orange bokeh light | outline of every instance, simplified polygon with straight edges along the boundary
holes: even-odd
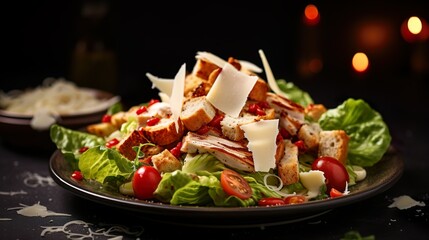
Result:
[[[352,65],[354,70],[358,72],[364,72],[368,69],[369,65],[369,61],[368,58],[366,54],[362,52],[359,52],[355,54],[352,59]]]
[[[429,24],[425,21],[427,20],[423,19],[413,16],[403,21],[400,28],[401,34],[405,41],[412,43],[413,42],[421,41],[425,41],[429,39]]]
[[[314,25],[318,24],[320,20],[320,16],[318,8],[313,4],[310,4],[306,6],[304,10],[304,23],[311,26]]]

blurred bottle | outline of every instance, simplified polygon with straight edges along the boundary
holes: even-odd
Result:
[[[81,5],[79,17],[77,20],[77,39],[72,53],[70,77],[71,81],[75,82],[78,86],[94,88],[104,90],[117,94],[117,67],[117,57],[115,52],[114,29],[112,18],[110,2],[106,0],[84,0]]]

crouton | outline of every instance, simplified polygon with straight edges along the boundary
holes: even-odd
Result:
[[[268,93],[269,88],[268,84],[263,80],[259,78],[256,82],[248,96],[249,99],[252,100],[260,102],[261,101],[265,101],[267,96],[267,91]]]
[[[305,109],[305,116],[309,117],[310,118],[314,121],[318,121],[321,115],[327,111],[326,107],[322,104],[309,104]]]
[[[206,100],[205,96],[200,97],[192,98],[186,101],[183,106],[183,110],[181,113],[180,118],[187,129],[191,131],[196,131],[204,125],[208,123],[213,119],[216,114],[216,109]]]
[[[172,172],[176,170],[180,170],[182,166],[182,164],[168,149],[164,149],[161,153],[151,156],[151,160],[154,166],[159,172],[163,173],[168,172]]]
[[[112,115],[111,119],[111,123],[118,129],[119,129],[121,125],[127,121],[126,114],[123,110]]]
[[[347,160],[348,145],[349,141],[349,137],[344,130],[324,130],[320,132],[318,156],[329,156],[335,158],[339,161],[345,165]]]
[[[303,141],[307,150],[312,151],[317,151],[319,144],[319,134],[322,129],[320,128],[319,124],[315,123],[306,124],[302,125],[297,134],[298,138]]]
[[[197,59],[196,64],[195,64],[191,75],[198,77],[205,80],[208,80],[209,76],[214,70],[219,68],[220,67],[212,63],[201,59]]]
[[[113,125],[113,124],[105,122],[103,122],[99,123],[91,124],[87,126],[86,127],[87,132],[101,137],[105,137],[110,135],[112,133],[118,129]]]
[[[299,151],[297,146],[294,144],[288,139],[284,140],[283,141],[285,145],[285,153],[283,157],[279,162],[277,166],[278,170],[278,175],[282,181],[284,185],[289,185],[295,183],[299,181],[299,168],[298,155]]]
[[[164,146],[172,143],[180,140],[184,133],[184,127],[182,122],[179,118],[178,123],[179,128],[176,132],[175,120],[171,118],[161,118],[159,122],[152,126],[145,126],[141,128],[141,130],[145,137],[151,142],[158,145]]]
[[[221,129],[224,136],[231,140],[236,141],[240,141],[244,139],[244,131],[240,127],[240,126],[258,121],[263,120],[275,119],[275,110],[272,108],[262,109],[265,111],[265,115],[257,115],[248,112],[249,110],[249,104],[256,103],[252,101],[248,101],[243,109],[244,109],[238,118],[235,118],[228,115],[225,115],[224,119],[221,122]]]
[[[136,157],[137,152],[133,149],[134,146],[138,146],[143,143],[147,143],[148,141],[139,131],[135,130],[136,131],[131,132],[128,136],[124,138],[115,146],[118,151],[128,159],[133,161]]]

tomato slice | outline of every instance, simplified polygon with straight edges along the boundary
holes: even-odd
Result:
[[[331,188],[330,193],[330,197],[333,198],[343,196],[343,193],[334,188]]]
[[[299,195],[295,195],[297,196],[289,196],[284,199],[284,202],[287,204],[296,204],[303,203],[307,201],[307,198],[305,196]]]
[[[221,179],[221,185],[224,191],[229,195],[235,196],[241,199],[247,199],[251,197],[253,192],[252,193],[252,189],[248,183],[240,174],[233,170],[229,169],[226,169],[222,171],[220,179]]]
[[[283,198],[271,197],[265,197],[267,198],[263,198],[258,201],[258,206],[277,206],[286,205],[286,204]]]

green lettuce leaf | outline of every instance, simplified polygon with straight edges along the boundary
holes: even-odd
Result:
[[[306,92],[302,90],[294,84],[291,82],[287,82],[283,79],[278,79],[276,82],[280,89],[284,92],[288,99],[289,99],[305,107],[314,102],[310,95]]]
[[[355,99],[349,98],[336,108],[334,109],[330,109],[321,116],[319,123],[323,130],[330,130],[341,129],[345,131],[350,137],[348,153],[348,160],[350,164],[364,167],[368,167],[374,165],[381,159],[390,146],[391,140],[389,129],[379,113],[370,107],[368,103],[361,99]]]
[[[90,179],[95,180],[101,183],[119,187],[122,184],[126,181],[129,181],[133,175],[135,169],[133,161],[130,161],[115,150],[100,146],[98,147],[90,148],[81,155],[79,159],[78,166],[82,173],[85,179]]]

